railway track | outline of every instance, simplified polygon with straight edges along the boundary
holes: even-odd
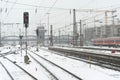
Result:
[[[15,80],[14,79],[10,73],[7,69],[3,64],[1,61],[0,63],[9,76],[11,79],[11,80]]]
[[[47,71],[51,76],[51,80],[60,80],[48,69],[39,61],[29,54],[35,61]]]
[[[16,66],[22,69],[29,74],[28,75],[32,76],[34,78],[34,80],[38,80],[35,78],[36,76],[35,77],[31,75],[32,73],[31,74],[27,72],[27,69],[26,70],[22,68],[22,66],[19,65],[19,64],[17,65],[17,63],[13,60],[10,59],[10,58],[5,57],[6,56],[8,55],[11,54],[11,52],[8,53],[5,53],[5,54],[1,55],[1,57],[3,57],[11,62],[16,65]],[[56,76],[54,76],[54,74],[51,73],[47,68],[44,67],[44,65],[42,65],[41,63],[34,59],[37,63],[39,63],[40,66],[44,67],[44,69],[47,71],[45,73],[47,73],[47,74],[46,74],[47,76],[45,76],[49,78],[49,80],[59,80],[59,79],[57,79],[57,77]],[[6,68],[3,64],[4,67],[7,73],[8,72],[9,75],[13,78],[12,80],[16,80],[11,75],[7,69]],[[16,53],[16,52],[15,52]],[[12,53],[13,54],[13,53]],[[48,73],[49,73],[49,74]],[[48,75],[47,75],[48,74]]]
[[[78,60],[83,61],[88,63],[97,65],[111,69],[115,70],[120,71],[120,66],[119,61],[120,63],[119,57],[115,56],[107,55],[98,54],[94,54],[94,52],[92,55],[92,52],[79,51],[75,51],[71,50],[61,49],[54,48],[49,50],[56,51],[55,53],[58,52],[57,54],[61,55],[62,54],[67,57]]]
[[[24,69],[18,65],[17,66],[16,62],[13,61],[4,56],[1,56],[5,59],[0,62],[0,63],[6,71],[11,78],[11,80],[16,80],[20,79],[21,80],[25,78],[25,76],[27,80],[39,80],[36,78]],[[16,69],[17,70],[10,71],[11,69],[10,70],[9,65],[3,63],[7,63],[8,63]],[[17,72],[18,72],[18,76],[17,73],[15,74],[12,73]],[[20,75],[21,73],[21,77]],[[4,62],[4,61],[5,61],[6,62]],[[23,76],[23,74],[24,74],[24,75]]]
[[[118,52],[120,52],[120,49],[115,48],[117,49],[113,48],[99,48],[95,47],[97,48],[93,47],[73,47],[75,48],[82,49],[86,49],[99,50],[110,51],[114,50]]]
[[[35,56],[39,57],[39,59],[41,59],[45,61],[44,63],[48,62],[46,63],[50,65],[48,66],[52,65],[53,70],[56,66],[57,69],[59,69],[59,71],[65,72],[63,74],[71,76],[70,77],[71,78],[73,79],[71,80],[83,80],[81,78],[67,70],[52,62],[37,54],[31,51],[30,52],[34,53],[31,55],[32,54],[28,54],[33,58],[35,59],[37,57],[32,57]],[[39,62],[41,61],[36,61]],[[56,73],[51,73],[54,74]],[[59,80],[59,78],[57,79]],[[65,80],[64,78],[63,80]],[[34,54],[34,55],[33,56],[33,54]],[[42,62],[42,64],[43,64],[43,63]],[[47,68],[48,68],[48,67],[47,66]],[[68,78],[69,78],[69,77],[68,77]]]

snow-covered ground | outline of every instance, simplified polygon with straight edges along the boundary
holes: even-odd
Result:
[[[98,66],[92,65],[79,61],[71,59],[61,56],[45,51],[41,50],[37,53],[40,55],[46,58],[47,59],[48,59],[57,64],[74,73],[79,76],[84,80],[119,80],[120,78],[120,72],[119,72],[112,70],[104,68]]]
[[[90,64],[85,63],[80,61],[74,60],[66,57],[60,56],[56,54],[40,49],[39,52],[34,51],[37,49],[33,48],[29,49],[32,51],[33,51],[39,55],[47,59],[64,68],[78,76],[84,80],[120,80],[120,72],[112,70],[97,66]],[[31,74],[39,80],[52,80],[51,75],[42,67],[35,61],[29,56],[31,61],[30,64],[25,64],[24,61],[24,57],[25,53],[26,52],[22,51],[22,57],[20,52],[19,50],[18,54],[13,54],[5,56],[7,57],[13,61],[16,61],[16,64],[20,65],[22,67]],[[72,76],[67,78],[67,75],[64,74],[60,71],[54,68],[48,64],[43,60],[38,57],[34,54],[32,52],[28,51],[28,52],[43,64],[59,78],[59,80],[73,80]],[[0,57],[0,61],[6,65],[7,65],[7,68],[12,72],[10,73],[14,73],[17,72],[14,66],[13,66],[7,62],[4,58]],[[0,80],[10,80],[10,78],[7,74],[5,70],[3,69],[1,65],[0,66]],[[30,80],[25,78],[28,78],[24,76],[24,78],[23,79],[21,78],[22,74],[19,73],[19,69],[18,72],[15,76],[14,74],[13,77],[16,77],[17,76],[17,79],[16,80]],[[3,49],[5,48],[1,49],[1,51],[5,51],[2,53],[9,51],[9,49]],[[20,75],[17,75],[18,73]],[[11,68],[12,66],[12,70]]]

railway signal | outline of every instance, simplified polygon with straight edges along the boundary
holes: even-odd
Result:
[[[23,17],[23,23],[25,24],[25,28],[27,28],[29,23],[29,13],[28,12],[24,12]]]
[[[29,25],[29,13],[28,12],[24,12],[23,15],[23,22],[25,27],[25,31],[26,41],[26,55],[24,57],[24,61],[27,65],[29,61],[29,58],[27,54],[27,29]]]

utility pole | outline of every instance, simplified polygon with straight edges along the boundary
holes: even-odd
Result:
[[[114,12],[116,12],[116,10],[108,11],[107,9],[105,12],[105,25],[103,29],[104,29],[103,36],[103,37],[107,37],[106,30],[106,28],[108,24],[108,19],[107,21],[108,17],[107,13],[110,12],[111,12],[113,16]],[[111,29],[112,33],[112,36],[114,36],[114,26],[113,28],[114,24],[114,17],[116,16],[112,17],[113,19],[113,24],[112,22],[113,25]]]
[[[61,41],[60,39],[60,35],[61,33],[59,28],[59,46]]]
[[[73,46],[77,46],[77,31],[76,18],[76,11],[77,10],[73,9]]]
[[[51,26],[50,33],[50,46],[53,46],[53,26],[51,24],[50,28]]]
[[[48,17],[48,41],[47,42],[49,47],[49,36],[50,38],[49,33],[49,14],[51,13],[47,13]]]
[[[95,20],[95,16],[94,19],[94,24],[93,33],[93,37],[95,40],[96,36],[96,29]]]
[[[112,33],[112,37],[114,37],[115,33],[114,28],[115,30],[115,17],[118,16],[113,14],[117,11],[113,11],[112,14],[112,28],[111,29]]]
[[[0,24],[0,46],[2,46],[1,39],[2,41],[1,36],[1,21]]]
[[[68,35],[68,46],[69,44],[69,33]]]
[[[87,44],[86,43],[86,24],[83,24],[83,45]]]
[[[102,30],[103,31],[103,35],[102,35],[104,38],[107,37],[106,34],[106,28],[108,23],[107,20],[107,11],[105,11],[105,25]]]
[[[83,46],[83,40],[82,29],[82,21],[80,19],[80,46]]]
[[[84,38],[84,42],[86,46],[87,37],[87,24],[85,24],[86,26],[84,26],[85,31],[84,35],[85,37]]]
[[[105,11],[105,25],[109,24],[108,23],[107,18],[108,14],[107,16],[107,11]]]

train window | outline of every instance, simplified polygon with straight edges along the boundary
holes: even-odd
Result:
[[[114,40],[110,40],[110,42],[114,42]]]
[[[105,44],[106,43],[109,41],[105,40]]]
[[[115,42],[120,42],[120,40],[115,40]]]

